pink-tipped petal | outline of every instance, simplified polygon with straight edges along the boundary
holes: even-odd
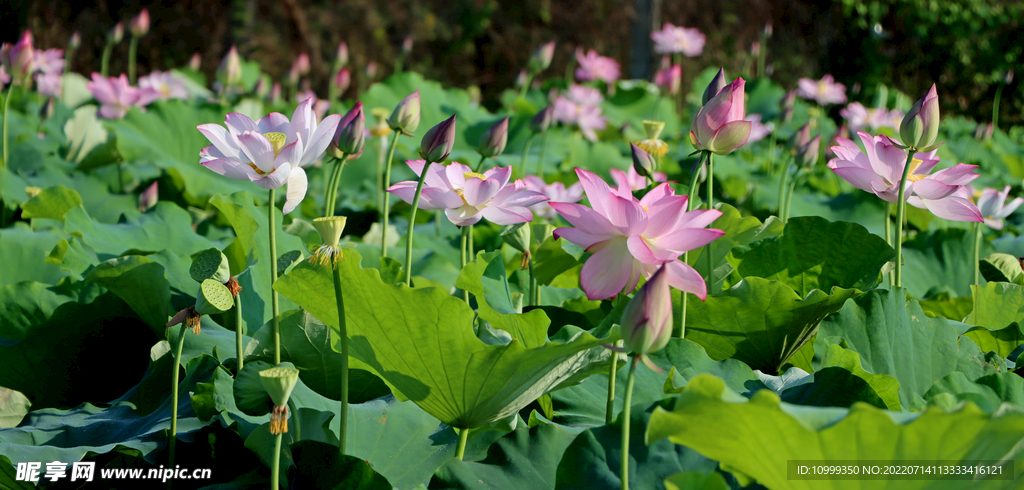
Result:
[[[225,123],[236,135],[245,131],[251,131],[263,133],[270,131],[263,131],[249,116],[239,113],[228,113],[225,117]]]
[[[644,264],[655,265],[662,263],[666,259],[658,258],[645,241],[641,235],[633,235],[628,237],[627,241],[627,245],[630,253],[635,259]]]
[[[913,185],[913,193],[924,200],[939,200],[951,195],[959,189],[959,186],[948,185],[933,179],[928,178],[917,181]]]
[[[718,229],[694,228],[687,228],[675,233],[673,233],[652,241],[657,247],[672,250],[680,253],[700,248],[710,243],[726,233]]]
[[[245,158],[235,138],[223,127],[217,124],[203,124],[196,127],[220,152],[226,158],[231,158],[238,159]]]
[[[932,200],[922,199],[923,202],[927,209],[937,216],[941,218],[953,221],[980,222],[984,221],[980,211],[974,204],[965,199],[951,196],[940,200]]]
[[[322,122],[316,127],[309,139],[302,139],[305,148],[300,164],[302,166],[307,166],[320,157],[331,143],[342,115],[334,114],[324,118]]]
[[[620,234],[616,229],[606,218],[590,208],[580,204],[574,203],[569,203],[549,202],[549,204],[554,210],[571,224],[585,233],[596,236],[607,237],[619,236]]]
[[[625,288],[630,278],[635,260],[631,256],[628,249],[627,239],[608,240],[601,249],[588,258],[581,271],[580,282],[589,300],[600,300],[612,298]]]
[[[249,180],[252,178],[259,178],[259,175],[247,163],[234,159],[229,159],[225,158],[221,159],[210,160],[202,163],[203,166],[221,175],[237,180]]]
[[[288,135],[290,124],[289,119],[283,114],[276,112],[272,112],[259,120],[256,123],[259,132],[263,133],[276,132],[286,134],[290,138],[294,138],[294,135]]]
[[[490,179],[468,178],[463,189],[463,196],[467,204],[471,206],[480,206],[495,196],[495,194],[501,189],[501,185],[496,179]]]
[[[512,206],[510,207],[486,207],[481,210],[481,215],[490,222],[500,225],[508,225],[532,221],[533,217],[532,213],[526,207]]]
[[[706,283],[700,274],[690,266],[680,260],[675,260],[664,265],[668,274],[669,284],[673,287],[684,292],[693,294],[702,301],[706,300],[707,288]]]
[[[608,200],[615,195],[615,194],[603,179],[602,179],[595,174],[586,170],[575,168],[576,173],[587,197],[593,209],[603,216],[607,216]]]
[[[588,249],[598,243],[608,240],[608,236],[597,236],[586,233],[577,228],[567,227],[554,229],[553,234],[554,239],[564,239],[585,249]]]
[[[739,120],[741,121],[734,121],[724,124],[715,134],[711,142],[708,146],[711,151],[717,154],[726,154],[733,151],[742,146],[748,141],[751,129],[751,121]]]

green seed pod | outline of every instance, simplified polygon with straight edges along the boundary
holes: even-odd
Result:
[[[520,252],[527,252],[530,250],[531,230],[529,223],[521,223],[513,225],[508,225],[501,234],[502,239],[508,244]]]
[[[283,275],[294,265],[301,261],[303,257],[301,250],[292,250],[279,256],[277,264],[277,270],[279,275]]]
[[[212,279],[222,284],[227,282],[231,276],[227,257],[216,247],[201,251],[193,260],[189,272],[191,277],[196,281],[201,283],[207,279]]]
[[[259,373],[264,388],[270,396],[276,406],[285,406],[292,392],[298,381],[299,371],[292,367],[280,366],[264,370]]]
[[[228,288],[223,284],[213,279],[205,279],[201,285],[197,297],[195,308],[196,312],[202,315],[207,315],[223,313],[231,309],[234,303],[232,296]]]

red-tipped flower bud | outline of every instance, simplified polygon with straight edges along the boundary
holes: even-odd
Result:
[[[241,60],[236,47],[232,46],[228,53],[224,57],[218,69],[218,75],[224,85],[238,85],[241,81]]]
[[[672,306],[669,282],[665,267],[661,267],[653,274],[628,303],[623,313],[620,324],[624,350],[632,354],[641,355],[658,351],[666,346],[672,335]]]
[[[81,45],[81,36],[79,32],[75,31],[71,36],[69,40],[68,47],[69,50],[74,50],[78,49]]]
[[[117,44],[121,42],[123,38],[124,32],[123,24],[119,21],[111,30],[108,34],[108,43],[113,44]]]
[[[348,67],[344,67],[337,71],[331,82],[336,89],[339,95],[344,93],[349,87],[351,83],[351,72]]]
[[[360,101],[347,113],[339,121],[334,139],[334,143],[339,151],[343,152],[348,155],[353,155],[360,154],[363,150],[365,143],[365,118],[362,101]]]
[[[486,158],[490,158],[500,155],[506,147],[508,135],[508,128],[509,118],[505,117],[486,131],[481,138],[477,150],[479,154]]]
[[[340,68],[346,66],[349,61],[349,53],[347,43],[343,41],[339,43],[336,51],[335,66]]]
[[[652,177],[657,166],[657,163],[649,153],[632,142],[630,143],[633,165],[634,170],[640,175],[647,178],[654,178]]]
[[[428,130],[424,135],[421,141],[419,155],[429,163],[442,162],[450,155],[454,145],[456,116],[454,115]]]
[[[148,33],[150,26],[150,18],[148,10],[149,9],[143,8],[139,14],[131,20],[130,26],[131,32],[134,37],[140,37]]]
[[[33,39],[31,31],[26,30],[15,45],[8,48],[9,50],[3,61],[8,73],[15,82],[21,81],[31,74],[35,57],[35,51],[33,45]]]
[[[805,168],[809,169],[813,167],[818,161],[821,140],[821,135],[819,134],[798,149],[796,155],[796,162]]]
[[[709,101],[713,99],[722,89],[726,87],[728,83],[724,72],[724,68],[720,68],[719,72],[715,76],[704,92],[702,98],[702,105],[707,105]]]

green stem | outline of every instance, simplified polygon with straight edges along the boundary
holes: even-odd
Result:
[[[349,348],[345,310],[341,286],[342,282],[339,269],[335,267],[333,271],[334,286],[339,322],[339,340],[341,347],[341,366],[340,370],[341,378],[340,398],[341,404],[341,409],[339,417],[340,423],[339,450],[342,455],[346,454],[348,404],[349,382]]]
[[[776,171],[775,166],[776,140],[774,137],[770,137],[769,156],[768,164],[769,170],[769,175],[773,175]]]
[[[123,162],[119,158],[116,164],[117,169],[118,189],[120,194],[124,194],[124,189],[123,168]]]
[[[1004,84],[1000,83],[997,88],[995,94],[993,103],[992,118],[993,127],[998,127],[999,109],[1000,102],[1001,96],[1003,90]]]
[[[523,151],[521,159],[520,167],[518,170],[517,175],[521,178],[525,175],[526,163],[527,156],[533,140],[537,133],[532,133],[528,138]]]
[[[7,92],[4,103],[3,118],[3,160],[0,164],[0,168],[6,167],[8,160],[8,117],[10,101],[12,98],[14,85],[13,80]]]
[[[543,179],[544,175],[544,159],[546,147],[547,133],[545,130],[541,137],[541,146],[538,159],[537,168],[537,175]]]
[[[606,416],[605,418],[606,424],[611,424],[613,420],[614,410],[616,376],[618,368],[618,352],[614,351],[613,350],[611,362],[609,366],[608,381],[608,389],[606,405]],[[622,341],[617,341],[615,345],[620,346],[622,345]]]
[[[897,227],[894,239],[896,243],[896,251],[895,286],[902,287],[901,277],[902,261],[902,244],[904,223],[905,211],[905,188],[910,168],[916,149],[912,147],[907,150],[908,155],[899,184],[897,206]]]
[[[469,226],[461,226],[460,264],[460,271],[464,269],[467,263],[467,244],[469,236]],[[467,290],[463,290],[464,299],[467,305],[469,305],[469,293]]]
[[[481,158],[477,165],[475,170],[474,171],[478,173],[482,171],[484,162],[485,161],[487,157],[481,155]]]
[[[243,336],[245,330],[243,321],[241,303],[241,296],[237,294],[234,298],[235,305],[234,308],[235,312],[236,328],[236,341],[237,369],[240,373],[244,367]]]
[[[272,295],[271,299],[272,309],[272,333],[274,348],[274,365],[280,364],[280,328],[278,316],[279,314],[279,299],[277,291],[272,288],[278,277],[277,266],[277,250],[275,226],[275,189],[269,189],[268,213],[270,249],[270,256],[268,262],[271,274],[271,291]]]
[[[131,85],[136,85],[136,64],[138,37],[132,36],[129,46],[128,72],[129,80]]]
[[[330,198],[329,207],[326,211],[326,216],[335,216],[340,180],[342,173],[347,161],[348,155],[342,151],[340,159],[336,159],[335,164],[335,168],[332,174],[332,179],[330,185]]]
[[[460,460],[464,459],[464,454],[468,437],[470,430],[469,428],[460,428],[459,431],[459,437],[458,444],[456,450],[456,457]]]
[[[430,162],[425,163],[420,175],[415,192],[410,214],[406,245],[406,258],[405,265],[406,269],[405,280],[407,286],[411,287],[412,263],[412,255],[415,221],[423,187],[430,163]]]
[[[532,70],[528,72],[526,81],[525,82],[521,89],[519,97],[524,99],[529,88],[533,78],[534,74]]]
[[[109,61],[113,46],[113,43],[109,42],[105,45],[102,55],[101,62],[101,74],[104,78],[108,77],[109,73]]]
[[[385,193],[385,187],[383,183],[386,154],[388,145],[386,136],[380,136],[380,144],[379,157],[377,163],[377,168],[376,177],[377,181],[376,192],[376,202],[379,210],[384,210],[384,204],[383,197]]]
[[[892,241],[891,218],[891,203],[886,202],[885,207],[885,220],[884,224],[885,228],[885,238],[887,243],[891,248],[893,244]],[[889,282],[891,286],[895,285],[895,278],[891,271],[888,275]]]
[[[294,429],[291,434],[291,440],[294,442],[301,440],[301,431],[300,418],[298,415],[298,408],[295,403],[294,399],[289,399],[288,402],[289,409],[291,413],[291,418],[292,424]]]
[[[531,256],[528,259],[529,285],[529,294],[527,304],[530,306],[538,306],[535,302],[535,296],[536,292],[537,284],[534,274],[534,266],[533,261]]]
[[[271,469],[271,490],[279,490],[280,468],[280,455],[282,446],[283,434],[284,433],[275,435],[274,450]]]
[[[389,200],[390,194],[385,190],[390,184],[392,161],[399,136],[401,135],[401,131],[396,131],[388,152],[385,169],[383,185],[383,209],[381,210],[383,217],[381,235],[382,244],[381,257],[387,257],[387,236],[389,216]],[[380,265],[383,267],[383,260]]]
[[[975,233],[974,248],[973,252],[974,272],[974,281],[973,302],[974,314],[977,319],[979,303],[978,305],[980,282],[980,250],[982,238],[982,233],[981,222],[974,222]]]
[[[687,213],[695,208],[695,201],[697,198],[699,174],[703,163],[703,156],[702,154],[693,170],[690,180],[689,193],[686,208]],[[680,331],[679,338],[684,338],[686,326],[686,315],[688,304],[688,298],[687,293],[681,291],[681,303],[679,325],[680,323]],[[683,263],[688,264],[689,254],[689,250],[683,253]]]
[[[786,196],[783,220],[784,225],[788,220],[790,216],[791,204],[792,199],[795,188],[797,182],[797,178],[795,178],[790,182]]]
[[[780,177],[779,192],[778,190],[779,200],[778,209],[777,211],[779,219],[784,221],[784,211],[786,199],[786,191],[789,179],[789,163],[787,159],[782,165],[782,173]]]
[[[186,329],[186,323],[182,322],[179,332],[179,337],[174,360],[174,368],[172,374],[172,413],[169,444],[169,462],[168,467],[174,467],[175,456],[176,434],[177,427],[179,371]]]
[[[706,185],[707,191],[708,209],[710,210],[714,209],[713,190],[713,157],[711,152],[705,150],[704,152],[706,156],[708,165],[708,169]],[[709,283],[712,279],[714,266],[712,256],[711,244],[709,243],[705,248],[704,253],[706,257],[708,268],[708,279]]]
[[[622,419],[621,456],[620,477],[621,475],[621,490],[629,490],[628,478],[629,460],[630,417],[631,407],[631,398],[634,384],[635,372],[639,357],[634,354],[631,359],[631,363],[627,381],[624,403]]]
[[[435,227],[436,237],[440,238],[442,234],[442,220],[443,214],[442,210],[438,209],[435,213],[434,221]]]
[[[334,164],[330,169],[329,176],[327,170],[327,162],[324,163],[324,206],[324,216],[333,216],[333,208],[332,201],[334,198],[334,187],[331,185],[334,181],[334,177],[339,171],[341,164],[338,160],[334,160]]]

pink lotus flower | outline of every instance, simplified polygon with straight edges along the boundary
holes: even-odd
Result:
[[[798,82],[798,86],[797,95],[805,99],[814,100],[820,105],[825,106],[831,104],[843,104],[847,102],[846,89],[845,85],[839,83],[835,83],[832,75],[828,74],[818,81],[815,81],[808,78],[801,78]]]
[[[610,169],[609,171],[617,186],[616,192],[620,194],[630,194],[634,191],[645,189],[647,186],[647,182],[646,178],[638,173],[631,165],[625,172],[618,169]],[[665,182],[668,176],[662,172],[653,172],[653,180],[656,182]]]
[[[539,217],[551,219],[556,216],[554,209],[547,203],[551,202],[578,202],[583,196],[583,189],[581,184],[577,182],[567,187],[561,182],[556,182],[551,184],[547,184],[540,177],[533,175],[529,175],[523,178],[527,190],[538,192],[546,196],[548,200],[529,206],[530,210]]]
[[[655,43],[655,52],[666,54],[681,53],[689,57],[695,57],[701,55],[707,37],[697,29],[693,28],[678,27],[666,22],[662,30],[653,32],[652,31],[651,38]]]
[[[748,141],[751,130],[752,123],[745,120],[744,97],[745,80],[738,78],[722,89],[701,108],[695,117],[689,134],[691,142],[696,150],[706,150],[721,155],[727,154],[744,145]]]
[[[1003,220],[1009,216],[1022,204],[1024,204],[1024,198],[1018,197],[1014,199],[1010,202],[1006,203],[1011,186],[1007,185],[1001,192],[991,188],[984,188],[977,199],[977,205],[983,217],[985,225],[997,230],[1003,229]],[[964,189],[971,189],[971,186],[965,186]]]
[[[603,97],[597,89],[580,85],[571,85],[565,96],[556,97],[553,102],[553,114],[555,119],[567,125],[576,125],[588,140],[597,141],[596,131],[605,129],[607,120],[602,114],[602,110],[599,105],[603,101]]]
[[[723,214],[716,210],[696,210],[685,213],[687,196],[676,196],[669,184],[663,183],[649,192],[639,201],[624,189],[614,190],[593,173],[577,168],[576,172],[593,208],[571,203],[551,203],[552,208],[575,227],[562,227],[554,231],[555,238],[564,238],[592,253],[582,268],[580,279],[583,289],[590,300],[608,299],[622,292],[631,292],[637,285],[641,276],[649,278],[659,267],[664,267],[670,286],[691,293],[703,300],[706,296],[706,286],[702,277],[692,267],[677,258],[686,251],[702,247],[724,234],[721,230],[704,228]]]
[[[275,189],[287,184],[286,202],[282,211],[287,214],[294,210],[306,195],[307,178],[303,168],[321,156],[331,142],[341,115],[331,115],[318,125],[314,117],[311,106],[312,100],[308,98],[297,106],[291,121],[281,113],[272,113],[255,122],[243,114],[228,113],[225,120],[226,129],[218,124],[204,124],[196,127],[213,143],[200,151],[201,164],[219,174],[238,180],[249,180],[264,189]]]
[[[751,129],[747,144],[751,144],[761,140],[768,136],[774,130],[774,125],[771,123],[764,124],[760,122],[762,119],[762,114],[751,113],[753,114],[748,114],[745,120],[751,122]]]
[[[98,114],[102,117],[109,119],[123,119],[132,106],[142,108],[155,100],[160,96],[155,91],[139,89],[130,85],[125,74],[121,74],[118,78],[106,78],[95,72],[92,75],[92,81],[87,83],[86,86],[101,105]]]
[[[431,210],[444,209],[449,220],[457,226],[468,226],[477,223],[482,218],[499,225],[506,225],[532,221],[533,215],[527,207],[548,200],[543,194],[526,189],[525,183],[518,179],[512,183],[508,182],[512,172],[512,167],[494,167],[481,174],[474,172],[469,166],[456,162],[446,166],[436,163],[429,164],[418,209]],[[386,190],[411,205],[418,181],[404,181],[393,185]],[[407,165],[419,176],[424,169],[426,160],[407,160]]]
[[[888,127],[898,131],[900,126],[900,123],[904,116],[903,112],[897,109],[889,110],[883,107],[879,108],[868,108],[858,102],[853,102],[846,107],[840,110],[840,115],[848,121],[849,129],[856,131],[867,128],[873,131],[884,127]]]
[[[50,74],[55,74],[59,75],[63,73],[65,67],[64,50],[52,48],[44,50],[35,50],[33,64],[33,68],[37,73]]]
[[[620,78],[620,64],[612,58],[601,56],[593,49],[584,54],[582,49],[578,49],[575,55],[579,66],[575,72],[576,78],[581,81],[601,80],[611,84]]]
[[[178,99],[188,100],[190,96],[183,81],[178,78],[171,72],[166,72],[154,71],[148,75],[139,78],[139,85],[141,89],[155,91],[161,100]]]
[[[35,79],[37,90],[41,95],[48,97],[60,97],[62,92],[62,86],[63,76],[59,73],[39,73],[35,75]]]
[[[838,145],[831,148],[838,157],[829,161],[828,167],[853,186],[873,193],[887,202],[896,203],[898,199],[899,184],[907,157],[906,151],[896,147],[890,139],[884,136],[872,136],[868,133],[857,132],[865,148],[863,152],[853,141],[843,138],[837,138]],[[983,218],[981,211],[967,199],[956,194],[958,190],[978,177],[973,171],[978,166],[962,164],[929,175],[939,161],[934,151],[927,153],[916,153],[912,161],[905,191],[906,202],[916,207],[927,209],[937,216],[948,220],[980,222]]]

